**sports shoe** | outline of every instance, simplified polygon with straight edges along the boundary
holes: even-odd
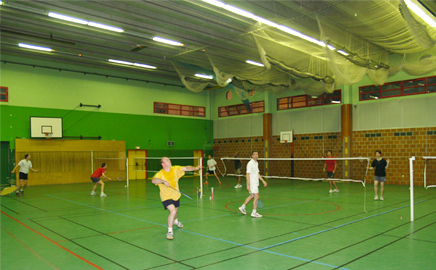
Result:
[[[107,195],[103,193],[102,194],[101,192],[100,197],[107,197]]]
[[[380,196],[380,201],[384,201],[384,200],[383,196]]]
[[[166,236],[168,240],[173,240],[173,232],[168,232]]]
[[[333,191],[331,188],[329,191],[330,194],[334,192]]]
[[[91,193],[92,196],[96,195],[96,193],[97,192],[93,191]]]
[[[222,185],[221,181],[220,183],[219,181],[219,185]]]
[[[24,194],[24,190],[20,190],[21,195],[23,195]]]
[[[182,228],[183,226],[183,225],[179,220],[178,222],[174,222],[174,226],[175,224],[178,228]]]
[[[374,200],[378,200],[379,196],[378,198],[378,195],[375,195]]]
[[[241,184],[237,184],[234,188],[242,188],[242,185]]]
[[[257,212],[252,212],[251,215],[251,217],[259,218],[263,216],[261,215]]]
[[[204,185],[208,185],[208,184],[207,180],[205,183],[204,181]]]
[[[246,211],[245,207],[241,207],[243,206],[239,207],[240,212],[244,214],[245,216],[247,214]]]
[[[340,190],[336,189],[332,191],[338,193],[339,191]]]
[[[19,196],[20,194],[18,190],[16,192],[16,196]]]

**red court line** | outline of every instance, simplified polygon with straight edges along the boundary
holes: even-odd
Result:
[[[87,260],[86,259],[71,251],[52,240],[44,235],[33,229],[16,219],[10,216],[2,211],[0,211],[1,213],[15,221],[27,228],[46,239],[47,240],[61,248],[69,253],[85,262],[94,267],[98,269],[102,270],[104,269],[100,267]]]

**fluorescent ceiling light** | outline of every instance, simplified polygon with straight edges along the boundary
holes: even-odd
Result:
[[[121,64],[128,65],[133,65],[133,63],[131,62],[119,60],[111,59],[107,60],[110,62]]]
[[[246,63],[262,67],[264,67],[264,64],[249,60],[246,60]]]
[[[224,7],[226,4],[219,1],[213,0],[201,0],[208,3],[219,7],[224,8]]]
[[[151,69],[156,69],[156,67],[154,66],[143,64],[139,63],[135,63],[132,65],[139,67]]]
[[[427,16],[426,12],[417,5],[411,1],[409,0],[405,0],[405,2],[407,6],[411,10],[417,15],[423,19],[426,23],[433,27],[436,27],[436,21],[428,15]]]
[[[239,15],[249,18],[253,18],[255,15],[251,13],[235,7],[230,5],[226,4],[223,8]]]
[[[90,26],[99,28],[112,31],[118,32],[122,32],[124,31],[123,29],[111,26],[98,23],[94,22],[88,22],[89,27]]]
[[[3,3],[3,1],[0,1],[0,5],[4,4]]]
[[[194,75],[197,77],[208,79],[213,79],[213,76],[212,75],[198,74],[198,73]]]
[[[55,12],[49,12],[47,16],[59,19],[64,20],[81,24],[88,24],[88,21],[72,17],[60,14],[54,13]]]
[[[18,43],[19,47],[21,47],[31,49],[37,50],[46,51],[50,52],[53,51],[51,48],[38,46],[32,45],[22,43]]]
[[[331,103],[340,104],[341,102],[340,101],[332,100]]]
[[[156,41],[172,45],[179,46],[183,46],[185,45],[179,42],[166,39],[162,38],[155,36],[157,37],[153,37],[153,40]]]
[[[232,82],[232,79],[230,77],[226,82],[227,84]]]
[[[253,19],[264,24],[266,24],[273,27],[277,28],[279,25],[276,23],[263,18],[255,15],[251,18]]]

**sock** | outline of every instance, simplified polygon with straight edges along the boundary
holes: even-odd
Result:
[[[176,218],[174,222],[175,224],[179,223],[178,219]]]
[[[241,207],[245,209],[245,205],[244,203]]]
[[[168,228],[168,232],[171,233],[173,232],[173,228]]]
[[[252,213],[256,213],[258,211],[255,209],[253,209]]]

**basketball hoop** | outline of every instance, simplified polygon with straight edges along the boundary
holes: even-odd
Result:
[[[286,140],[281,140],[280,143],[288,143],[288,141]]]
[[[44,133],[46,137],[46,140],[51,140],[52,134],[54,133],[49,132],[45,132],[47,133]]]

